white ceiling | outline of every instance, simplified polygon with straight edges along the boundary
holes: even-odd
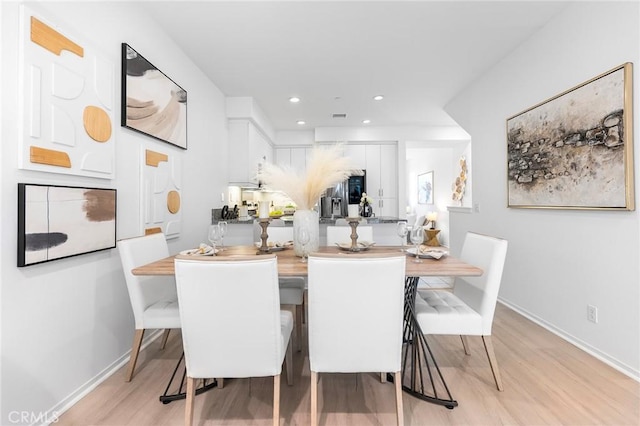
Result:
[[[567,2],[513,1],[344,1],[340,2],[318,1],[232,1],[150,1],[139,4],[227,96],[252,96],[268,116],[276,130],[301,130],[329,126],[363,126],[362,119],[371,119],[369,126],[407,126],[456,125],[442,109],[456,94],[543,26],[566,6]],[[332,119],[332,113],[347,113],[347,119]],[[298,96],[303,100],[296,105],[288,102],[290,96]],[[386,99],[376,102],[371,99],[375,94],[383,94]],[[306,120],[304,127],[296,124],[296,120]]]

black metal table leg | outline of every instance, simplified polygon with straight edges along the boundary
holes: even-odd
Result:
[[[404,326],[403,331],[402,374],[403,379],[402,386],[403,390],[413,396],[435,404],[442,405],[452,410],[458,404],[452,396],[425,337],[415,317],[414,309],[419,277],[408,277],[405,282]],[[426,375],[428,375],[428,382],[425,384]]]
[[[183,352],[174,370],[163,394],[158,398],[163,404],[167,404],[173,401],[187,398],[186,397],[185,383],[186,373],[186,366],[184,366],[184,352]],[[198,395],[211,389],[217,386],[217,381],[214,379],[204,379],[201,386],[197,388],[195,394]],[[179,383],[175,383],[178,389],[172,393],[169,393],[177,373],[182,365],[183,371]]]

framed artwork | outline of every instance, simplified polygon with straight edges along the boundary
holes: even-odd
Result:
[[[166,239],[178,238],[181,232],[182,218],[181,197],[182,191],[182,165],[181,156],[174,152],[161,152],[142,148],[141,185],[143,224],[145,235],[161,232],[165,234]]]
[[[187,92],[178,85],[126,43],[122,43],[122,68],[121,125],[187,150]]]
[[[418,204],[434,204],[434,185],[433,187],[434,171],[431,171],[418,175]]]
[[[19,88],[21,101],[19,105],[20,128],[18,164],[21,169],[113,180],[115,176],[115,153],[116,133],[113,129],[117,122],[115,81],[116,67],[109,57],[97,49],[82,36],[23,5],[21,7]]]
[[[115,248],[116,244],[116,189],[107,189],[18,183],[18,257],[17,266],[22,267],[97,251]]]
[[[507,119],[508,183],[508,207],[523,208],[601,209],[612,210],[634,210],[632,110],[632,63],[626,63]]]

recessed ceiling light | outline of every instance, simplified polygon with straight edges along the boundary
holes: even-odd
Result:
[[[300,102],[300,98],[296,97],[290,97],[289,100],[291,103],[296,103]]]
[[[383,99],[385,97],[382,95],[377,95],[373,97],[374,100],[379,101]]]
[[[298,120],[297,123],[298,125],[302,125],[306,124],[306,122],[302,120]]]
[[[372,121],[368,119],[365,119],[361,121],[363,122],[362,123],[364,124],[368,124]]]

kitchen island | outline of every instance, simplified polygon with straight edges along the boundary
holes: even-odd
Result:
[[[254,222],[254,217],[247,220],[231,219],[227,220],[228,228],[227,232],[224,238],[225,245],[249,245],[260,240],[260,236],[261,230],[258,224]],[[392,217],[372,217],[367,219],[367,225],[373,226],[373,232],[375,243],[381,245],[400,245],[400,238],[396,233],[396,226],[397,222],[404,219]],[[327,226],[335,225],[337,218],[319,218],[320,227],[320,246],[326,245],[326,230]],[[276,220],[279,226],[293,226],[293,216],[285,216],[274,220],[270,226],[276,226],[275,222]],[[212,223],[217,223],[219,219],[214,219],[212,214]]]

